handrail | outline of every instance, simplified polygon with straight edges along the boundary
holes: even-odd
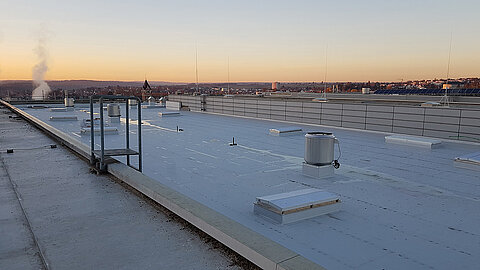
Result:
[[[138,108],[137,112],[138,114],[138,135],[137,133],[138,141],[138,157],[139,161],[138,168],[134,168],[130,163],[130,156],[131,155],[127,154],[127,165],[141,172],[142,170],[142,161],[141,118],[141,102],[140,98],[133,96],[125,96],[103,95],[92,95],[90,98],[90,113],[91,133],[91,152],[90,161],[91,165],[95,165],[97,160],[96,159],[94,151],[95,151],[94,116],[93,112],[94,108],[94,100],[98,100],[100,108],[100,143],[101,149],[100,156],[99,171],[104,172],[106,171],[105,156],[104,120],[103,103],[104,100],[124,100],[126,107],[126,149],[129,150],[130,148],[130,134],[129,121],[130,123],[129,107],[128,100],[136,100]]]

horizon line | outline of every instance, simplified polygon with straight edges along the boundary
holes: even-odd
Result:
[[[354,81],[356,80],[349,81],[345,80],[337,81],[326,81],[326,83],[383,83],[403,83],[411,81],[446,80],[474,79],[480,78],[480,77],[459,77],[457,78],[445,78],[423,79],[416,79],[397,81],[398,80],[386,81]],[[324,81],[282,81],[278,80],[276,81],[234,81],[226,82],[220,81],[212,82],[199,82],[199,84],[212,84],[235,83],[292,83],[324,83]],[[143,80],[111,80],[107,79],[103,80],[99,79],[47,79],[46,82],[72,81],[82,81],[105,82],[113,82],[136,83],[143,83]],[[177,84],[196,84],[196,82],[173,81],[155,80],[147,80],[153,82],[157,82]],[[13,81],[35,81],[32,79],[2,79],[0,82]]]

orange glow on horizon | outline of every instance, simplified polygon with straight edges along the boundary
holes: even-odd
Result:
[[[43,35],[48,52],[48,70],[45,78],[49,80],[63,80],[84,79],[97,80],[142,81],[145,75],[151,81],[195,82],[195,48],[198,48],[199,82],[227,82],[227,59],[230,59],[230,82],[296,82],[323,82],[327,64],[327,81],[392,81],[446,78],[450,36],[452,36],[450,77],[480,77],[480,53],[480,36],[476,35],[480,19],[477,15],[480,5],[478,1],[455,2],[442,0],[433,4],[429,1],[404,2],[400,1],[345,1],[325,3],[321,1],[260,1],[247,0],[238,2],[212,1],[193,2],[187,5],[182,1],[152,1],[140,12],[134,12],[142,3],[110,1],[102,1],[93,5],[87,0],[73,4],[68,1],[0,1],[0,80],[30,79],[37,60],[33,50]]]

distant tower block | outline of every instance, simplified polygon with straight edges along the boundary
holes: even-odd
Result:
[[[272,85],[272,90],[277,90],[278,82],[273,82]]]

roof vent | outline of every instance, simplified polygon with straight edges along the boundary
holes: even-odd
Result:
[[[298,127],[283,127],[279,128],[273,128],[269,130],[270,134],[270,135],[279,136],[287,135],[300,134],[298,133],[302,132],[302,128]]]
[[[340,205],[341,201],[337,195],[321,190],[313,188],[306,189],[289,192],[266,196],[256,198],[256,202],[254,204],[254,213],[260,215],[280,224],[285,224],[310,218],[334,212],[340,210]]]
[[[434,148],[440,146],[442,141],[440,140],[421,137],[402,135],[392,135],[390,136],[386,136],[385,138],[385,142],[387,143],[400,144],[405,145],[422,147],[429,148]]]
[[[107,134],[118,134],[118,128],[114,127],[104,127],[104,133]],[[79,132],[83,135],[86,134],[90,134],[91,132],[91,128],[81,128],[81,132]],[[101,131],[100,128],[101,127],[94,127],[94,133],[95,135],[99,135]]]
[[[109,117],[120,117],[121,115],[120,108],[119,104],[116,103],[112,103],[107,105],[107,113]]]
[[[51,108],[50,111],[53,112],[63,112],[72,111],[74,110],[73,107],[67,107],[63,108]]]
[[[480,170],[480,152],[476,152],[469,154],[465,155],[455,158],[455,166],[474,170]]]
[[[65,107],[74,107],[74,98],[64,98],[64,103]]]
[[[319,166],[328,165],[332,164],[334,160],[334,146],[336,139],[333,133],[325,132],[310,132],[305,135],[305,155],[304,159],[307,164]]]
[[[338,141],[332,133],[326,132],[310,132],[305,135],[305,155],[302,170],[303,174],[310,177],[319,178],[324,178],[334,176],[334,168],[338,169],[340,166],[338,159],[334,160],[334,146],[337,142],[339,149],[339,159],[340,157],[340,148]]]
[[[131,106],[137,106],[138,102],[136,99],[128,99],[128,105]]]
[[[77,116],[51,116],[50,119],[52,121],[78,121]]]
[[[160,112],[158,113],[160,117],[174,116],[178,116],[182,115],[178,112],[166,111],[162,111],[164,112]]]

